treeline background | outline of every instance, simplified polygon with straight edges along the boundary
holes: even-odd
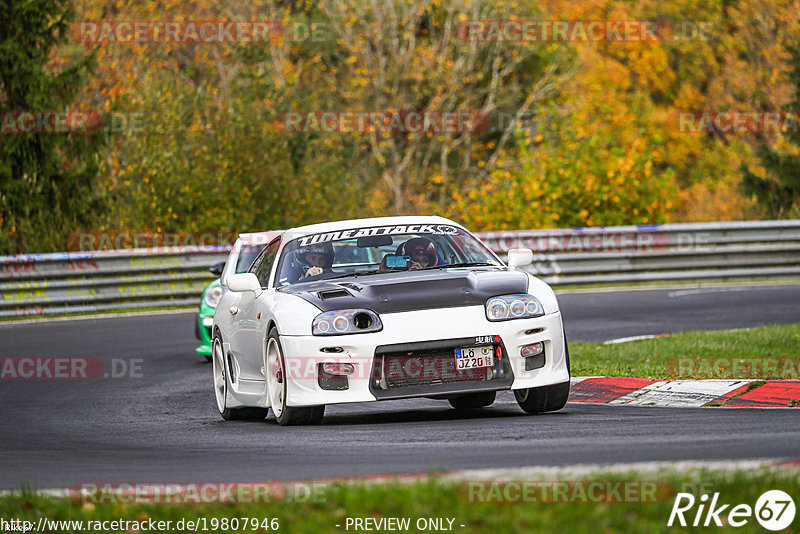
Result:
[[[798,110],[800,2],[773,0],[540,0],[498,1],[342,0],[261,2],[204,0],[182,1],[0,0],[0,110],[83,109],[140,118],[140,129],[81,135],[0,135],[0,253],[64,250],[75,232],[228,232],[265,230],[335,219],[400,214],[439,214],[456,219],[475,231],[488,230],[800,217],[800,144],[797,136],[777,134],[728,135],[679,131],[676,112]],[[515,19],[563,20],[649,20],[700,23],[711,30],[712,39],[667,39],[656,42],[471,42],[456,35],[463,20]],[[87,46],[69,35],[69,21],[281,20],[289,31],[267,43],[205,44],[173,43],[109,43]],[[479,110],[494,118],[487,131],[459,134],[287,133],[279,126],[282,112],[316,110]],[[316,28],[315,38],[291,33]],[[523,121],[498,120],[517,114]]]

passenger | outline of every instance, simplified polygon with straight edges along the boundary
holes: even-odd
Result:
[[[381,262],[379,271],[391,271],[395,269],[387,267],[387,258],[390,256],[409,256],[410,261],[406,269],[411,270],[421,269],[438,265],[438,256],[434,244],[427,238],[418,237],[410,239],[398,247],[397,253],[385,256]]]
[[[401,247],[401,254],[410,256],[411,260],[409,265],[409,269],[417,269],[438,266],[438,257],[435,246],[429,239],[420,237],[418,238],[413,238],[405,242]]]

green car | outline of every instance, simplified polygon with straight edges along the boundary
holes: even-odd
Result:
[[[195,337],[200,340],[200,345],[196,349],[197,354],[205,357],[207,361],[211,361],[211,330],[217,305],[226,290],[218,278],[208,284],[203,291],[198,314],[195,324]],[[264,245],[247,245],[242,248],[237,261],[235,272],[240,273],[246,272],[260,252]],[[222,274],[226,262],[220,262],[210,267],[210,271],[218,277]]]

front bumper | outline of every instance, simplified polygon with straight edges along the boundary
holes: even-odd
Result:
[[[195,336],[200,340],[200,344],[195,350],[198,355],[205,356],[211,356],[211,331],[213,323],[213,318],[215,310],[214,308],[209,308],[206,310],[201,310],[195,320]]]
[[[374,357],[370,385],[370,390],[377,399],[382,400],[432,395],[443,396],[481,391],[509,390],[514,378],[504,344],[499,335],[495,335],[378,346]],[[478,352],[482,349],[492,353],[492,366],[460,370],[456,368],[455,349],[472,348]]]
[[[416,397],[454,396],[471,392],[530,388],[566,382],[569,378],[565,357],[564,337],[560,312],[535,318],[493,322],[487,321],[483,306],[382,314],[383,330],[375,333],[323,337],[313,336],[280,336],[286,362],[287,406],[302,406],[357,402]],[[490,376],[451,380],[437,379],[389,388],[380,373],[383,357],[390,353],[396,356],[405,348],[409,358],[417,358],[424,363],[426,357],[436,357],[445,362],[447,353],[455,347],[486,345],[489,339],[494,347],[501,346],[502,359],[496,358]],[[347,387],[333,390],[320,387],[319,370],[323,363],[350,363],[354,371],[347,379]],[[544,366],[526,371],[525,359],[520,354],[520,347],[541,341],[544,346]]]

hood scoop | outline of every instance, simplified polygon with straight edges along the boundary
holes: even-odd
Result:
[[[336,298],[352,296],[349,292],[344,289],[333,289],[331,290],[324,290],[317,293],[318,297],[322,300],[326,300]]]

